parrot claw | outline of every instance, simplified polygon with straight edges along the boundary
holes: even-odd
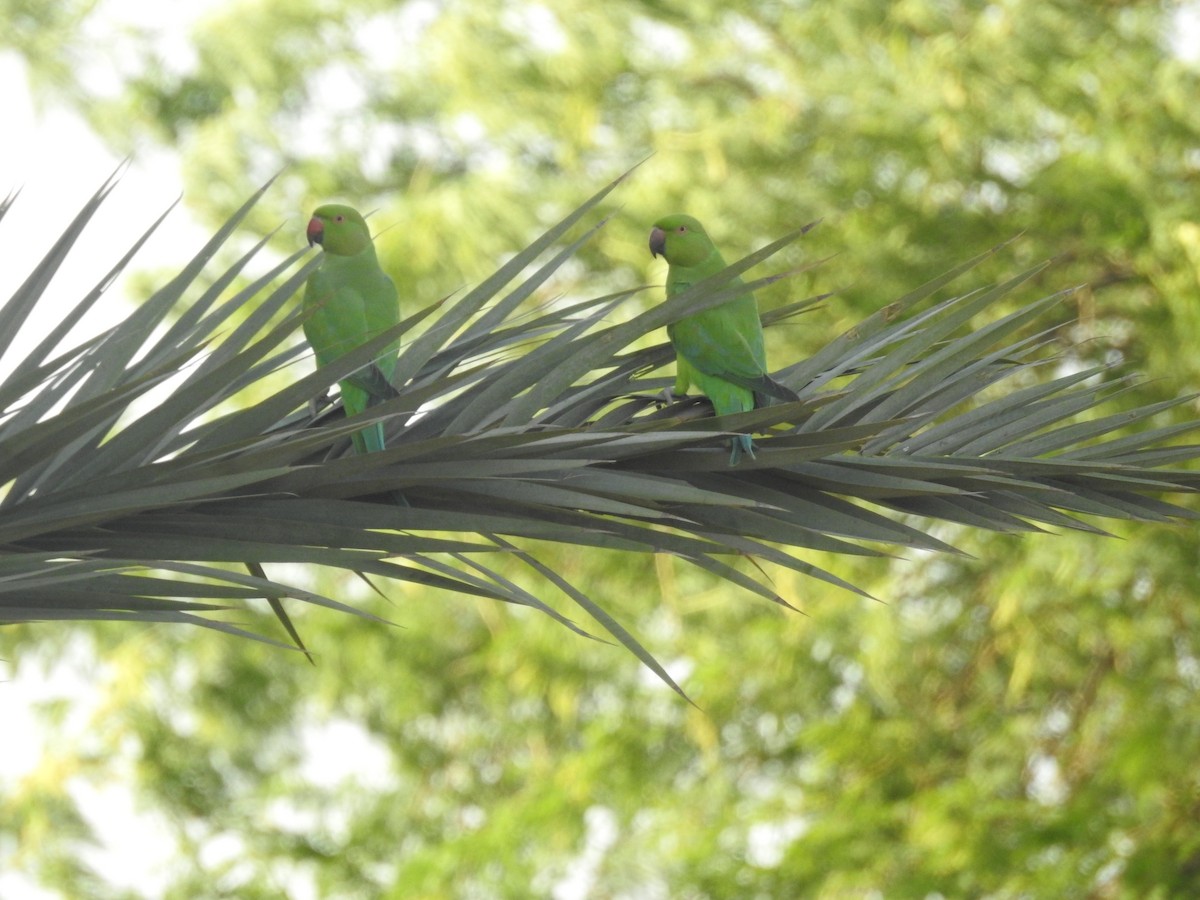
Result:
[[[688,396],[686,392],[676,392],[673,388],[668,386],[662,390],[661,395],[665,404],[670,405],[680,400],[684,399]]]
[[[330,405],[330,401],[328,393],[324,393],[310,398],[308,402],[308,410],[311,418],[315,419],[322,408]]]

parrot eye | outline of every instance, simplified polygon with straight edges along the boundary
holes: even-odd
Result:
[[[686,233],[687,230],[687,226],[683,225],[682,225],[678,227],[677,231],[680,233]]]
[[[334,221],[338,223],[340,223],[344,221],[344,216],[339,214],[340,215],[336,215]]]

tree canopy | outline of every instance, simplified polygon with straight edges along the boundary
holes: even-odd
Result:
[[[1191,525],[1103,523],[1119,540],[1084,533],[983,536],[962,525],[940,525],[932,535],[973,555],[850,560],[817,550],[804,558],[886,601],[883,605],[775,568],[770,587],[808,614],[784,612],[672,557],[599,549],[538,557],[588,594],[600,595],[698,705],[688,706],[621,650],[574,637],[536,612],[406,589],[393,607],[353,580],[322,588],[405,629],[317,609],[293,611],[318,665],[270,647],[189,629],[103,625],[86,633],[104,663],[91,673],[105,700],[84,731],[60,719],[61,740],[34,773],[6,787],[0,828],[15,864],[53,891],[122,896],[76,852],[89,840],[120,840],[80,814],[79,785],[125,781],[177,847],[161,878],[163,896],[317,895],[574,896],[1187,896],[1198,891],[1194,758],[1200,721],[1196,538]],[[1189,346],[1200,338],[1200,223],[1196,219],[1200,145],[1197,64],[1175,54],[1176,11],[1161,4],[1049,2],[670,3],[306,3],[246,0],[217,4],[195,22],[187,52],[174,56],[135,31],[105,35],[104,7],[10,3],[6,15],[31,27],[5,31],[50,96],[74,103],[121,150],[151,139],[180,151],[187,204],[217,227],[273,172],[288,167],[247,221],[261,235],[324,199],[350,199],[375,213],[383,258],[412,314],[464,285],[473,286],[617,174],[645,158],[615,201],[612,221],[561,270],[557,290],[591,298],[662,280],[644,245],[650,222],[680,208],[701,217],[732,260],[818,217],[824,224],[770,261],[778,268],[830,262],[758,292],[766,313],[816,293],[837,292],[820,308],[769,330],[774,366],[805,360],[851,326],[952,266],[1022,233],[969,276],[978,288],[1051,260],[997,315],[1070,285],[1060,375],[1119,359],[1148,377],[1111,402],[1125,408],[1183,397],[1200,381]],[[63,631],[38,624],[0,630],[1,652],[21,678],[38,657],[72,647]],[[93,88],[76,62],[108,66],[119,55],[115,87]],[[352,739],[343,759],[311,755],[337,737]],[[1156,419],[1164,427],[1196,418],[1187,402]],[[298,226],[272,238],[288,254],[301,244]],[[654,290],[638,296],[613,321],[659,299]]]

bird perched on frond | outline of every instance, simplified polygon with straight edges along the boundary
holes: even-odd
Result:
[[[325,251],[320,265],[308,278],[302,306],[308,315],[303,324],[304,333],[315,354],[318,365],[325,365],[398,324],[400,320],[398,292],[390,277],[380,267],[370,231],[362,215],[347,205],[329,204],[316,208],[307,226],[307,238],[310,245],[319,244]],[[357,415],[374,403],[386,398],[369,390],[369,376],[341,380],[339,384],[346,416]],[[374,452],[384,449],[383,423],[375,423],[352,435],[357,453]],[[387,347],[374,362],[384,379],[390,380],[395,368],[399,349],[399,343]]]
[[[729,415],[767,405],[771,397],[783,400],[798,400],[796,393],[768,376],[761,320],[754,297],[748,290],[721,304],[685,317],[668,326],[668,335],[676,353],[677,372],[673,393],[683,396],[693,383],[712,402],[716,415]],[[665,293],[669,300],[700,281],[721,271],[727,264],[697,218],[678,213],[657,220],[650,234],[649,245],[652,256],[662,256],[669,264]],[[755,456],[750,435],[740,434],[733,438],[729,465],[736,465],[744,454]],[[738,276],[729,285],[745,285]]]

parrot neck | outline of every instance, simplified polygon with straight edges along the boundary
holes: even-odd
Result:
[[[726,267],[726,263],[718,250],[715,247],[711,252],[701,260],[693,264],[685,266],[679,268],[695,273],[697,277],[704,277],[715,273]]]
[[[346,264],[359,265],[365,262],[372,262],[377,263],[377,256],[373,243],[369,242],[357,253],[349,254],[326,253],[326,264],[332,264],[341,265]]]

